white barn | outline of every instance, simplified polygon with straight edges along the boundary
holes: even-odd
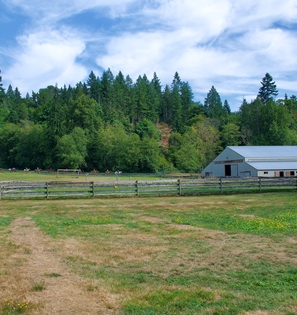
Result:
[[[278,177],[297,176],[297,146],[228,146],[201,172],[202,177]]]

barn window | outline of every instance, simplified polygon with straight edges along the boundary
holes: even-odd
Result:
[[[264,174],[268,174],[268,171],[264,171]]]
[[[295,171],[294,173],[294,171],[290,171],[290,176],[294,176]]]

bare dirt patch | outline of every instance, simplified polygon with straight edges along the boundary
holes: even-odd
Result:
[[[35,305],[39,306],[33,310],[29,314],[47,315],[51,314],[81,314],[116,314],[118,306],[118,298],[106,289],[100,288],[93,291],[88,290],[89,286],[98,287],[95,282],[86,280],[71,272],[64,262],[65,258],[62,251],[56,247],[60,245],[42,233],[29,218],[19,218],[12,222],[10,228],[11,232],[9,236],[10,241],[17,245],[16,251],[10,258],[10,266],[9,275],[4,277],[4,281],[1,285],[1,291],[0,296],[1,300],[25,300]],[[67,248],[66,255],[69,255],[74,244],[71,243],[62,247]],[[36,289],[37,285],[43,289],[39,291]]]
[[[152,223],[164,223],[165,221],[164,219],[156,218],[158,217],[146,216],[141,216],[141,220],[142,219],[147,222]]]

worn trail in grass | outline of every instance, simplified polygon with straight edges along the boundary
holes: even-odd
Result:
[[[29,218],[20,217],[12,222],[10,230],[9,240],[15,245],[15,252],[10,258],[11,269],[9,271],[9,277],[4,277],[1,287],[2,289],[0,295],[7,300],[4,307],[9,315],[8,303],[9,304],[16,300],[14,307],[17,308],[20,303],[32,308],[27,311],[31,314],[47,315],[58,314],[111,314],[117,307],[117,299],[115,295],[110,294],[102,289],[95,292],[89,292],[88,287],[94,283],[71,272],[67,266],[63,261],[63,253],[67,252],[67,248],[72,246],[71,242],[56,243],[42,233]],[[12,314],[14,314],[13,309],[11,309]]]

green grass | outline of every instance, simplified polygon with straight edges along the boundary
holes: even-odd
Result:
[[[122,315],[139,315],[173,314],[192,315],[229,314],[240,315],[250,312],[262,311],[271,314],[289,315],[297,312],[297,279],[296,256],[297,232],[297,200],[295,192],[222,196],[150,198],[94,199],[90,200],[12,201],[5,200],[1,205],[0,225],[7,226],[12,218],[18,216],[31,216],[40,228],[57,241],[75,239],[84,253],[79,256],[77,252],[69,253],[64,258],[71,270],[92,282],[87,288],[88,292],[104,288],[113,294],[121,296],[119,308]]]
[[[107,175],[103,173],[96,174],[84,173],[78,176],[75,174],[58,174],[58,176],[56,172],[49,173],[43,172],[37,173],[33,171],[28,172],[24,172],[22,169],[17,172],[12,172],[4,171],[0,172],[0,181],[17,181],[38,182],[61,181],[81,181],[83,182],[88,181],[90,182],[95,181],[99,181],[106,182],[113,181],[130,180],[134,182],[137,180],[149,180],[160,179],[160,177],[154,174],[150,175],[146,174],[122,174],[117,177],[114,173]]]
[[[1,315],[5,315],[24,314],[29,314],[31,309],[32,309],[32,304],[26,301],[21,302],[15,301],[6,300],[0,306],[0,310],[2,309]]]
[[[44,282],[41,282],[33,284],[33,288],[32,286],[33,291],[41,291],[45,290],[45,286]]]

